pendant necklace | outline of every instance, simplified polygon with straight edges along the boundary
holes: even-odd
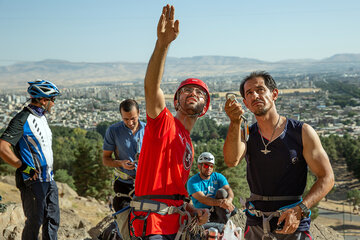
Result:
[[[280,120],[280,113],[276,124],[273,131],[270,139],[267,144],[265,144],[262,134],[260,127],[259,126],[259,130],[262,142],[265,148],[263,148],[265,149],[260,151],[265,154],[265,155],[271,152],[272,151],[267,149],[268,145],[272,142],[272,138],[273,138],[275,132]]]

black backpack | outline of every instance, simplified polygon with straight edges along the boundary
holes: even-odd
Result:
[[[119,235],[117,231],[117,225],[115,221],[112,221],[109,226],[98,236],[98,240],[122,240],[122,239]]]

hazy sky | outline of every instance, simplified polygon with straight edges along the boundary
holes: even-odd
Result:
[[[360,53],[360,0],[354,0],[205,0],[175,0],[171,1],[147,0],[0,0],[0,65],[5,65],[20,61],[38,61],[46,59],[59,59],[71,61],[102,62],[114,61],[147,62],[152,52],[156,39],[156,27],[163,5],[169,3],[175,5],[175,16],[180,22],[180,35],[173,43],[168,56],[179,57],[189,57],[203,55],[216,55],[246,57],[269,61],[305,58],[321,59],[339,53]]]

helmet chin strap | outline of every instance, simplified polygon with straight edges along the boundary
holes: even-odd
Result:
[[[50,102],[52,101],[48,101],[45,108],[44,107],[45,112],[51,114],[50,106]]]
[[[47,102],[46,106],[42,105],[39,99],[37,97],[36,100],[40,105],[43,110],[44,108],[44,113],[48,113],[51,114],[51,112],[49,108],[50,104],[50,101]]]

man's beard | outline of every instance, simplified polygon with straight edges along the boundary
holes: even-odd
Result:
[[[266,107],[265,105],[264,108],[256,110],[253,112],[255,116],[262,116],[266,115],[269,110],[274,106],[272,102],[270,105],[271,106]]]
[[[198,104],[193,108],[188,108],[185,110],[189,115],[200,114],[203,110],[205,105],[204,103],[200,103]]]
[[[202,171],[201,174],[206,178],[207,178],[211,176],[212,172],[211,173],[207,173],[204,171]]]
[[[181,107],[181,103],[180,105],[180,109],[188,115],[191,116],[197,116],[201,114],[205,106],[205,103],[199,103],[199,101],[194,105],[196,106],[191,106],[190,104],[186,104],[187,99],[185,99],[185,104],[184,102],[185,107]]]

